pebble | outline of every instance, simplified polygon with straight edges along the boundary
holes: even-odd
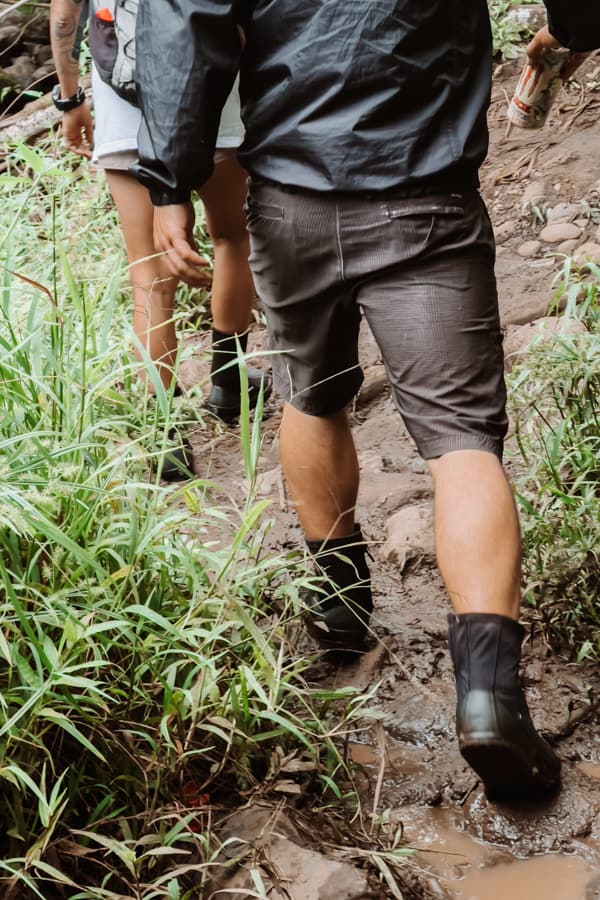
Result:
[[[517,254],[524,258],[532,258],[537,256],[542,246],[541,242],[538,240],[532,240],[524,243],[517,249]]]
[[[578,217],[581,213],[581,207],[577,204],[563,203],[559,203],[547,211],[547,220],[549,224],[563,222],[569,222]]]
[[[574,256],[574,261],[579,265],[584,265],[589,262],[600,265],[600,244],[593,241],[588,241],[580,246]]]
[[[579,239],[571,239],[562,242],[556,249],[557,252],[563,254],[571,254],[579,244]]]
[[[524,210],[531,206],[538,206],[542,205],[547,196],[548,191],[546,183],[541,180],[530,182],[525,189],[522,196],[522,209]]]
[[[495,238],[497,243],[500,244],[504,243],[514,235],[516,228],[515,222],[507,221],[497,226],[494,230]]]
[[[433,504],[429,502],[406,506],[389,519],[386,526],[387,540],[382,549],[382,558],[395,562],[401,572],[409,560],[421,556],[432,558],[435,553],[433,518]]]
[[[566,240],[575,239],[581,237],[581,229],[574,224],[573,223],[556,223],[547,225],[540,233],[538,238],[545,243],[558,244]]]

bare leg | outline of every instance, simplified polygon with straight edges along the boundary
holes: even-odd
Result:
[[[291,495],[296,506],[303,530],[308,540],[320,540],[345,537],[353,532],[359,479],[359,468],[354,444],[345,409],[329,417],[317,417],[305,415],[286,403],[283,414],[280,437],[280,448],[282,464]]]
[[[456,613],[493,613],[517,619],[519,614],[521,545],[518,517],[509,485],[500,461],[491,453],[470,450],[452,452],[429,462],[435,483],[435,529],[438,564]]]
[[[207,227],[214,249],[214,273],[211,303],[212,318],[215,329],[226,334],[242,334],[248,329],[255,290],[248,263],[249,244],[243,207],[247,191],[246,174],[235,157],[231,156],[216,164],[213,175],[200,191],[200,196],[205,207]]]
[[[106,172],[108,182],[118,213],[129,263],[134,305],[133,326],[135,334],[157,366],[163,384],[167,388],[171,385],[177,349],[177,341],[173,319],[174,298],[177,285],[176,279],[172,277],[161,258],[156,256],[153,240],[153,209],[147,190],[126,172],[111,170]]]

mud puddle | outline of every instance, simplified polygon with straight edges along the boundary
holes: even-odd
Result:
[[[407,843],[418,851],[417,858],[420,864],[436,875],[440,887],[447,897],[459,900],[582,900],[595,900],[600,884],[600,858],[597,866],[577,856],[562,854],[552,854],[521,861],[503,851],[477,841],[471,837],[456,824],[451,809],[415,809],[399,811],[398,816],[403,821]]]

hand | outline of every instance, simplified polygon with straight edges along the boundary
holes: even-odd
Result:
[[[63,138],[68,149],[76,154],[89,159],[92,155],[93,141],[93,122],[91,112],[85,102],[80,106],[63,114],[62,125]]]
[[[527,53],[530,65],[535,68],[542,69],[544,64],[543,59],[547,52],[553,50],[560,49],[561,45],[559,41],[551,35],[547,26],[539,30],[527,47]],[[568,60],[561,73],[562,80],[566,82],[575,72],[590,53],[580,53],[572,52],[569,56]]]
[[[193,205],[189,202],[185,203],[156,207],[154,211],[154,242],[156,250],[164,252],[167,266],[176,277],[193,287],[210,287],[212,280],[211,274],[208,268],[210,264],[209,260],[200,256],[193,235],[195,216]]]

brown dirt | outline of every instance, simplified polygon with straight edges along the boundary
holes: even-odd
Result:
[[[447,600],[438,573],[429,561],[417,561],[403,574],[379,558],[387,518],[405,504],[431,496],[430,479],[392,405],[381,372],[381,360],[371,335],[363,331],[361,359],[368,375],[367,386],[354,411],[354,431],[363,472],[358,517],[373,546],[376,608],[373,624],[378,643],[357,666],[337,672],[321,668],[315,677],[366,688],[377,684],[375,705],[383,712],[383,745],[371,734],[357,734],[349,749],[357,765],[364,803],[368,808],[377,795],[379,811],[386,809],[404,824],[407,841],[418,849],[423,883],[432,896],[478,900],[592,900],[600,897],[600,715],[588,717],[571,730],[569,723],[600,690],[598,666],[575,666],[551,652],[535,629],[524,653],[524,676],[532,712],[538,726],[556,746],[565,766],[561,794],[538,806],[507,807],[488,803],[475,776],[458,755],[453,728],[454,693],[446,641]],[[497,267],[503,323],[528,322],[545,312],[553,296],[553,277],[562,269],[563,257],[544,247],[537,259],[522,259],[515,250],[525,241],[536,237],[543,224],[523,201],[524,190],[533,180],[546,182],[545,208],[559,202],[584,202],[587,236],[592,237],[600,219],[600,93],[597,89],[598,59],[588,61],[578,86],[564,93],[544,132],[505,131],[504,98],[514,85],[518,64],[509,64],[496,75],[491,115],[491,151],[482,173],[482,187],[496,228],[510,221],[510,236],[499,248]],[[277,458],[278,408],[272,401],[264,433],[260,493],[272,499],[273,526],[268,539],[274,546],[301,547],[301,535],[295,516],[286,499]],[[225,484],[232,500],[242,500],[245,490],[238,436],[234,430],[207,441],[205,435],[196,444],[199,473]],[[206,357],[199,354],[183,368],[190,384],[206,376]],[[258,330],[256,347],[264,346],[264,333]]]

